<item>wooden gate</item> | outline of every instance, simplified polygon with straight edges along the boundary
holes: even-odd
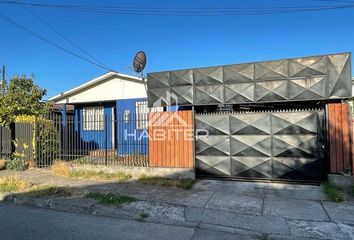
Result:
[[[194,137],[192,117],[192,111],[178,111],[174,112],[150,112],[148,117],[149,121],[149,166],[158,167],[170,167],[189,168],[193,168],[194,164],[193,151],[193,142]]]
[[[330,173],[340,173],[347,172],[351,169],[350,156],[351,147],[350,142],[350,135],[349,109],[348,104],[344,103],[332,103],[328,105],[328,129],[330,152]]]

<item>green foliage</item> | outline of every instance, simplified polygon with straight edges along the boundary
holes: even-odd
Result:
[[[71,189],[65,187],[51,186],[43,185],[45,186],[36,186],[32,187],[29,191],[23,194],[24,196],[29,197],[38,197],[49,196],[64,197],[68,197],[72,195],[72,193]]]
[[[59,148],[60,144],[59,131],[54,125],[53,121],[49,120],[39,120],[36,126],[37,126],[37,137],[38,139],[36,147],[38,153],[38,157],[37,161],[39,162],[42,161],[41,157],[44,157],[47,162],[51,162],[55,159],[57,155],[60,150]]]
[[[32,77],[27,77],[24,75],[21,76],[14,76],[6,86],[6,94],[0,96],[0,125],[4,126],[10,124],[14,120],[15,116],[22,115],[39,115],[44,112],[48,109],[48,105],[41,101],[43,97],[46,93],[46,90],[39,87],[35,84]]]
[[[106,194],[94,192],[95,193],[90,193],[86,194],[87,199],[88,198],[92,198],[98,201],[98,203],[104,204],[107,205],[111,205],[120,206],[125,203],[128,203],[136,201],[136,199],[132,197],[123,195],[118,195],[110,193]]]
[[[78,165],[82,164],[86,164],[90,162],[88,161],[87,157],[81,157],[76,159],[70,162],[73,164],[80,164]]]
[[[32,183],[26,180],[20,179],[13,176],[8,176],[4,177],[0,177],[0,193],[6,192],[10,192],[21,191],[30,188],[32,185]]]
[[[112,180],[120,182],[129,180],[131,177],[131,175],[123,172],[121,172],[107,173],[102,171],[86,170],[76,169],[72,169],[69,173],[69,177],[76,178],[88,179],[97,180]]]
[[[24,171],[27,169],[27,165],[24,159],[22,158],[15,158],[7,162],[6,168],[11,170]]]
[[[149,214],[144,212],[143,212],[139,214],[139,218],[137,220],[140,222],[145,222],[145,221],[149,216]]]
[[[8,170],[9,169],[12,170],[23,171],[27,169],[26,158],[25,152],[28,147],[28,145],[24,143],[21,143],[18,139],[14,140],[15,151],[12,156],[12,160],[9,160],[6,166]],[[19,151],[20,145],[21,145],[22,152]]]
[[[192,179],[181,179],[179,183],[178,182],[177,187],[182,188],[188,190],[192,188],[194,184],[194,180]]]
[[[34,155],[36,150],[38,154],[37,164],[41,162],[44,156],[46,162],[52,162],[57,154],[60,150],[59,147],[60,143],[59,134],[59,130],[55,126],[52,120],[46,119],[40,116],[28,115],[19,115],[14,118],[14,123],[25,123],[32,124],[33,133],[34,132],[32,141],[33,151]]]
[[[143,183],[144,184],[154,185],[166,187],[176,187],[188,190],[192,188],[194,184],[194,180],[192,179],[174,179],[159,177],[153,176],[149,176],[142,174],[139,178],[139,182]]]
[[[335,202],[342,202],[346,199],[344,199],[343,188],[337,185],[326,183],[323,184],[323,189],[326,194],[327,194],[328,198]]]

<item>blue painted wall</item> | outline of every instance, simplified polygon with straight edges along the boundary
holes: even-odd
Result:
[[[84,105],[75,105],[75,131],[78,136],[80,140],[80,144],[83,146],[89,146],[85,148],[94,149],[114,149],[113,142],[112,125],[113,127],[112,114],[112,108],[115,107],[115,103],[103,103],[100,105],[97,102],[96,104]],[[83,107],[94,107],[96,106],[103,106],[104,108],[104,113],[106,121],[103,130],[83,130]]]
[[[136,102],[141,101],[147,101],[147,98],[138,98],[136,99],[130,99],[118,100],[116,101],[117,111],[116,115],[117,117],[117,136],[118,153],[119,155],[134,154],[148,154],[148,142],[147,129],[136,129]],[[129,121],[125,122],[124,119],[124,114],[125,110],[130,110],[130,117]]]
[[[117,149],[118,155],[137,154],[148,154],[148,129],[136,129],[136,102],[141,101],[146,101],[146,98],[138,98],[136,99],[128,99],[118,100],[114,103],[104,103],[100,104],[96,103],[81,105],[75,105],[75,133],[80,141],[80,145],[90,149]],[[84,107],[93,107],[95,106],[103,106],[106,120],[107,119],[104,130],[92,131],[83,130],[82,116]],[[116,106],[115,127],[112,119],[112,108]],[[130,110],[129,120],[126,122],[124,118],[124,114],[126,110]],[[113,132],[113,126],[115,129],[115,135]],[[115,140],[113,141],[114,136]],[[107,142],[104,140],[107,139]]]

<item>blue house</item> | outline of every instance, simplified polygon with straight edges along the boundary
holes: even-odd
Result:
[[[49,101],[60,108],[61,117],[65,131],[62,133],[65,144],[61,147],[67,150],[67,154],[80,156],[90,154],[95,151],[105,151],[112,155],[119,156],[134,154],[147,154],[148,150],[147,125],[147,115],[149,110],[147,104],[146,86],[143,79],[111,71],[105,74],[67,91],[50,98]]]

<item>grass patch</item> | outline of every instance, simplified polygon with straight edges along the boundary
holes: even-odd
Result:
[[[123,195],[118,195],[110,193],[106,194],[94,192],[95,193],[89,193],[84,197],[95,199],[98,203],[108,205],[120,206],[125,203],[128,203],[136,201],[136,199],[132,197]]]
[[[47,186],[43,185],[45,186],[35,186],[30,189],[31,190],[23,194],[27,197],[36,197],[51,196],[64,197],[68,197],[72,195],[72,191],[68,188],[63,187],[51,186]]]
[[[69,163],[80,165],[90,164],[91,165],[98,165],[98,164],[97,160],[91,158],[91,157],[86,156],[84,157],[78,158],[74,160],[73,160]]]
[[[52,164],[51,170],[54,175],[58,175],[67,177],[83,179],[100,180],[107,180],[122,181],[126,181],[130,179],[132,175],[121,172],[108,173],[101,171],[78,169],[72,168],[68,162],[62,161],[54,161],[53,166]]]
[[[176,186],[187,190],[188,190],[192,188],[194,184],[194,180],[192,179],[181,179],[180,181],[179,179],[179,184]]]
[[[143,212],[139,214],[139,218],[137,220],[140,222],[145,222],[145,221],[149,216],[149,214],[144,212]]]
[[[335,202],[343,202],[345,200],[344,197],[343,188],[342,188],[339,186],[333,184],[325,183],[323,185],[323,189],[326,194],[327,194],[328,198]]]
[[[67,162],[58,160],[57,160],[55,161],[54,161],[51,167],[51,170],[54,175],[64,176],[69,177],[70,173],[70,166]]]
[[[7,192],[13,192],[26,190],[32,186],[32,183],[29,181],[17,178],[13,176],[9,176],[7,177],[0,177],[0,193]]]
[[[82,158],[78,158],[76,159],[71,161],[72,164],[87,164],[88,162],[86,158],[87,157],[80,157]]]
[[[139,181],[144,184],[156,185],[160,186],[169,187],[176,187],[186,189],[186,190],[191,189],[194,183],[194,180],[192,179],[173,179],[158,177],[142,175],[139,177]]]
[[[80,178],[96,180],[109,180],[122,181],[126,181],[130,179],[132,175],[121,172],[112,173],[108,173],[101,171],[84,170],[80,170],[72,169],[69,173],[69,177],[76,178]]]

